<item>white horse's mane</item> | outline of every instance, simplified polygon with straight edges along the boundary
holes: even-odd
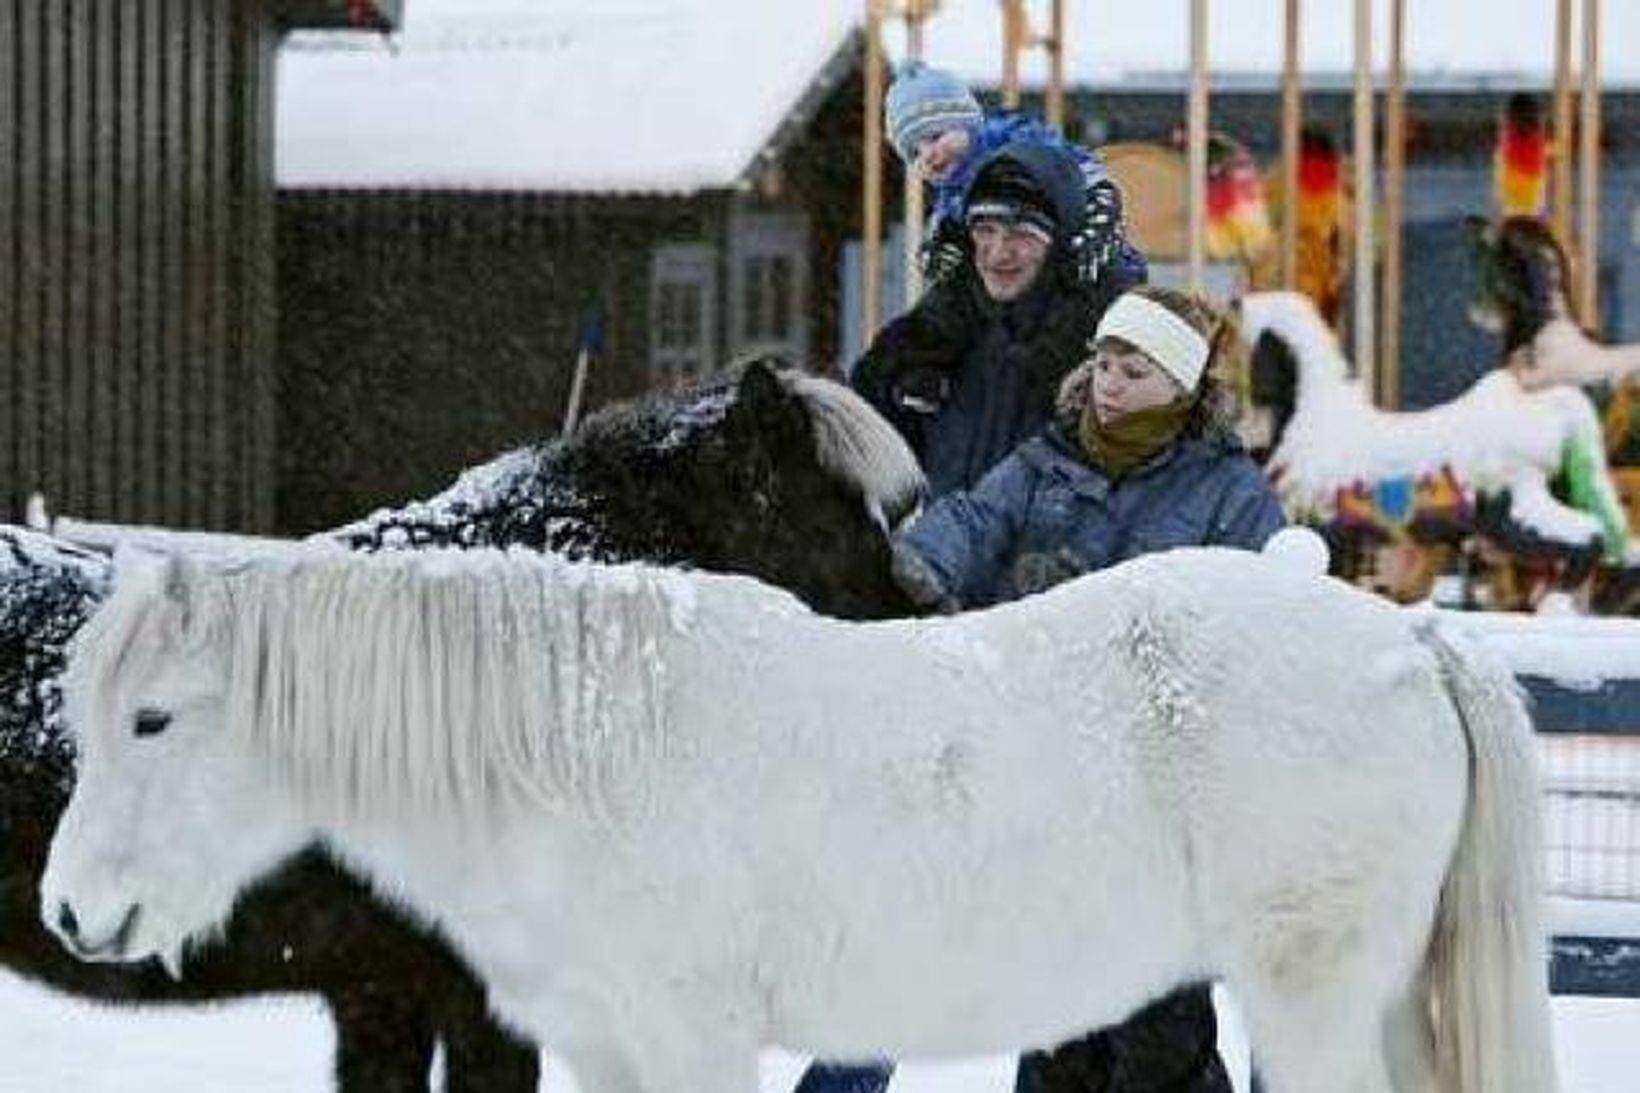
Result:
[[[814,431],[819,463],[834,475],[857,484],[874,519],[887,530],[926,493],[926,481],[915,456],[897,430],[849,387],[792,368],[775,373],[783,385],[806,406]]]
[[[468,813],[528,803],[614,821],[642,807],[646,772],[666,745],[663,640],[670,631],[690,624],[692,588],[673,574],[644,566],[587,566],[527,551],[434,551],[359,555],[305,549],[225,567],[173,561],[162,581],[125,582],[88,630],[83,668],[105,686],[157,636],[167,647],[226,658],[225,727],[266,756],[310,805],[341,815],[403,815],[453,810]]]

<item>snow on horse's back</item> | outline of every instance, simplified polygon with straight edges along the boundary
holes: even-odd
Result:
[[[1221,975],[1244,1002],[1271,1092],[1389,1089],[1387,1071],[1455,1093],[1536,1093],[1551,1086],[1531,728],[1508,673],[1418,617],[1275,560],[1235,551],[1183,550],[1137,560],[1010,605],[948,619],[849,624],[814,616],[790,596],[744,579],[496,554],[261,559],[237,571],[174,567],[141,589],[123,583],[77,654],[69,688],[87,764],[42,885],[42,907],[81,954],[102,960],[172,950],[225,914],[236,889],[313,828],[448,933],[487,979],[502,1013],[566,1056],[588,1093],[754,1090],[756,1047],[770,1041],[828,1057],[959,1055],[1050,1043],[1116,1019],[1182,981]]]

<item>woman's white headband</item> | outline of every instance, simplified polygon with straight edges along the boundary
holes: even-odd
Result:
[[[1195,389],[1206,367],[1209,355],[1209,343],[1195,328],[1163,305],[1141,295],[1128,293],[1119,297],[1106,311],[1097,327],[1094,342],[1107,337],[1120,338],[1149,356],[1188,391]]]

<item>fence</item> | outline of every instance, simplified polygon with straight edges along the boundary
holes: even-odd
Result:
[[[1640,997],[1640,620],[1465,615],[1464,620],[1507,661],[1530,696],[1543,762],[1546,870],[1554,944],[1550,979],[1556,993]]]

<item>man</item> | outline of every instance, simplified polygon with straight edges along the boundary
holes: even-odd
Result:
[[[851,373],[853,385],[904,434],[924,467],[933,497],[973,488],[990,468],[1050,422],[1061,381],[1084,357],[1108,305],[1134,284],[1144,267],[1124,264],[1091,282],[1079,275],[1073,237],[1085,209],[1084,174],[1068,151],[1040,142],[1013,142],[991,153],[977,167],[963,205],[969,255],[962,279],[885,326]],[[1160,1000],[1121,1025],[1022,1059],[1016,1088],[1022,1093],[1229,1093],[1230,1085],[1216,1053],[1216,1023],[1207,987],[1195,985]],[[795,1093],[883,1093],[892,1069],[816,1066],[805,1075]]]
[[[977,167],[963,207],[969,250],[969,263],[952,290],[930,298],[886,326],[853,370],[853,385],[902,431],[922,462],[934,495],[973,486],[990,466],[1048,421],[1059,381],[1082,357],[1104,307],[1132,281],[1114,276],[1091,286],[1077,277],[1072,237],[1084,210],[1084,178],[1076,161],[1065,148],[1022,140],[995,150]]]

